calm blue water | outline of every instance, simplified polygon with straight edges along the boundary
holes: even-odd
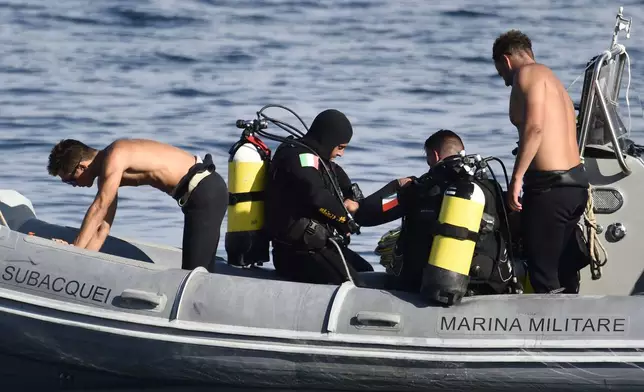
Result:
[[[122,137],[152,138],[176,145],[199,154],[212,153],[219,170],[227,177],[227,149],[240,136],[234,120],[253,117],[261,106],[274,102],[293,108],[309,124],[317,113],[329,107],[343,110],[354,124],[355,135],[345,156],[338,161],[368,195],[393,178],[420,174],[426,170],[421,144],[433,131],[447,127],[462,134],[468,151],[499,155],[511,171],[516,132],[507,119],[508,92],[490,60],[492,43],[498,34],[510,28],[520,28],[532,37],[537,60],[551,66],[567,86],[580,74],[589,58],[608,47],[618,6],[625,6],[625,15],[634,17],[634,29],[629,44],[632,64],[631,100],[635,138],[644,143],[641,107],[637,97],[642,88],[644,28],[644,2],[631,0],[618,3],[593,0],[546,1],[458,0],[443,2],[400,0],[311,1],[281,0],[110,0],[98,1],[76,0],[0,1],[0,188],[14,188],[32,200],[40,219],[78,227],[96,191],[69,187],[46,174],[48,152],[60,138],[78,138],[98,148]],[[150,188],[122,189],[113,234],[181,246],[183,215],[170,197]],[[397,225],[398,221],[376,228],[367,228],[352,240],[352,247],[377,264],[373,250],[381,234]],[[298,125],[294,117],[272,108],[268,113]],[[227,222],[223,222],[219,256],[225,256],[223,240]],[[577,101],[582,81],[570,90]]]

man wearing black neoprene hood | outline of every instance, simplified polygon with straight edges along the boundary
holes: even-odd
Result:
[[[342,236],[347,244],[350,235],[356,227],[343,205],[344,200],[354,198],[350,179],[340,166],[332,161],[337,157],[342,156],[353,134],[351,123],[344,114],[337,110],[329,109],[317,115],[306,135],[299,139],[281,144],[277,149],[270,165],[267,184],[266,213],[266,230],[273,244],[273,263],[278,274],[292,281],[323,284],[341,284],[348,279],[346,269],[337,250],[329,240],[330,237]],[[356,272],[373,271],[372,265],[342,244],[342,251],[355,284],[362,284]]]

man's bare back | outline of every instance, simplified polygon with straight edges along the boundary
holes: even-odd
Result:
[[[521,67],[516,74],[511,93],[509,113],[511,122],[518,128],[520,138],[524,137],[526,112],[538,110],[542,117],[540,133],[541,133],[541,141],[528,170],[548,171],[557,170],[567,170],[578,165],[580,161],[576,133],[575,113],[573,104],[563,85],[550,69],[542,64],[535,63]],[[537,108],[540,104],[541,108]]]
[[[195,156],[174,146],[150,140],[132,139],[116,140],[98,155],[104,154],[104,158],[97,160],[104,165],[114,165],[123,167],[124,169],[119,186],[135,186],[148,185],[170,194],[181,179],[196,162]],[[98,173],[105,173],[110,170],[107,166]],[[98,179],[101,181],[101,174]]]

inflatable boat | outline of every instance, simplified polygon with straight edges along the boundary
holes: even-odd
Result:
[[[15,190],[0,190],[0,368],[3,390],[108,389],[152,388],[186,390],[211,388],[291,390],[398,391],[425,390],[458,391],[541,390],[565,391],[644,390],[644,299],[642,293],[644,244],[639,234],[644,222],[636,201],[644,199],[642,148],[630,141],[615,106],[627,53],[616,41],[617,33],[631,28],[620,12],[611,48],[594,58],[587,70],[580,107],[580,150],[593,182],[593,218],[590,224],[610,258],[601,275],[583,270],[580,295],[490,295],[465,297],[459,305],[448,308],[428,305],[415,294],[384,289],[380,283],[383,272],[366,273],[367,289],[346,282],[338,286],[297,283],[281,280],[267,267],[238,268],[218,258],[212,273],[201,267],[194,270],[180,270],[181,250],[109,236],[99,253],[51,241],[54,237],[72,242],[79,229],[40,220],[31,202]]]

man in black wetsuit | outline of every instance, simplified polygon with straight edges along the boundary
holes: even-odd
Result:
[[[444,192],[457,176],[454,170],[455,165],[459,160],[458,153],[464,149],[462,141],[458,135],[449,130],[440,130],[429,137],[425,143],[425,150],[430,171],[418,178],[406,178],[393,181],[358,203],[349,201],[344,202],[350,213],[354,213],[356,222],[364,227],[380,225],[403,217],[401,232],[395,247],[394,278],[392,288],[407,291],[416,292],[420,290],[424,267],[428,263],[433,237],[433,230],[437,223]],[[505,291],[507,279],[512,274],[505,246],[506,242],[501,230],[500,210],[503,197],[496,181],[484,179],[477,180],[486,197],[486,202],[484,220],[489,221],[489,226],[480,231],[481,236],[477,244],[470,274],[476,281],[483,282],[478,289],[480,293],[500,293]]]
[[[204,160],[177,147],[151,140],[137,139],[119,139],[102,150],[95,149],[77,140],[67,139],[60,142],[53,147],[49,156],[48,171],[50,175],[60,177],[63,182],[74,186],[91,187],[96,179],[98,190],[95,199],[86,214],[78,235],[72,245],[90,250],[99,251],[108,235],[116,212],[119,187],[148,185],[172,196],[177,202],[184,214],[182,257],[182,269],[193,269],[199,266],[208,267],[215,256],[220,234],[220,228],[227,208],[228,194],[226,183],[216,171],[210,154],[205,155]]]
[[[346,116],[337,110],[329,109],[317,115],[306,135],[295,143],[285,142],[278,147],[270,164],[266,204],[266,230],[273,243],[273,263],[278,274],[292,281],[325,284],[340,284],[348,279],[346,269],[336,248],[327,238],[336,236],[342,237],[348,243],[349,236],[357,227],[343,206],[343,201],[353,197],[351,190],[352,184],[346,173],[333,160],[343,154],[353,134],[352,126]],[[364,259],[343,245],[341,249],[354,282],[360,286],[361,281],[356,272],[373,271],[373,267]]]

